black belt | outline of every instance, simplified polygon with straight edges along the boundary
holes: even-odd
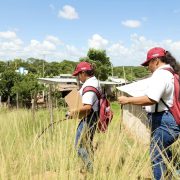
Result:
[[[165,111],[157,112],[151,112],[147,114],[161,114],[169,112],[169,110],[163,110]]]

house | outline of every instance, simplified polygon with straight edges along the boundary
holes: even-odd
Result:
[[[74,89],[74,88],[79,89],[79,83],[75,77],[70,74],[61,74],[58,76],[56,76],[52,78],[38,78],[38,81],[47,85],[52,85],[57,90],[62,93],[62,97],[65,97],[70,91]],[[105,89],[107,96],[113,99],[116,99],[117,95],[117,91],[116,87],[119,86],[126,84],[127,82],[126,80],[118,78],[119,77],[109,77],[107,81],[99,81],[103,89]]]
[[[113,100],[113,99],[117,99],[117,91],[116,87],[124,85],[128,83],[129,82],[124,79],[120,78],[119,78],[116,76],[111,76],[105,81],[100,81],[100,83],[103,89],[104,88],[106,92],[106,94],[107,94],[109,98]]]
[[[124,85],[128,83],[128,81],[122,78],[118,78],[118,76],[109,76],[108,79],[108,81],[112,82],[117,83],[120,85]]]
[[[70,77],[66,75],[67,76],[60,76],[52,78],[38,78],[38,80],[40,83],[44,83],[45,85],[49,85],[54,86],[52,87],[62,93],[62,97],[66,96],[69,92],[75,88],[76,89],[78,89],[77,81],[76,78],[72,77]]]
[[[137,105],[127,104],[128,105],[123,105],[122,109],[123,113],[122,122],[127,129],[133,134],[133,138],[134,137],[140,141],[145,144],[149,144],[150,136],[149,126],[148,121],[146,115],[145,108],[141,106]],[[123,86],[117,87],[118,91],[118,95],[135,96],[133,97],[141,96],[145,95],[145,92],[148,86],[149,80],[149,78],[138,81]]]

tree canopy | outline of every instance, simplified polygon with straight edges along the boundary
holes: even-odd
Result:
[[[17,93],[19,95],[19,99],[22,103],[26,101],[30,101],[33,96],[39,91],[43,89],[42,85],[39,85],[37,78],[57,76],[61,74],[72,74],[75,68],[78,63],[70,60],[48,62],[42,59],[29,58],[26,60],[21,59],[17,59],[6,61],[0,61],[0,95],[3,101],[7,101],[8,99],[12,102],[15,101]],[[105,50],[89,49],[86,57],[79,58],[79,61],[86,61],[91,63],[95,68],[95,74],[97,78],[101,80],[105,80],[112,75],[117,76],[120,78],[124,78],[127,80],[132,81],[139,78],[142,78],[148,75],[149,73],[147,69],[143,67],[136,67],[130,66],[122,67],[124,66],[113,67],[109,57],[107,55]],[[17,71],[21,66],[28,71],[28,74],[24,75],[17,72]]]
[[[111,66],[110,58],[106,56],[106,51],[104,50],[89,49],[88,54],[87,52],[87,57],[81,58],[80,61],[85,61],[89,62],[93,65],[95,69],[95,73],[96,77],[99,77],[97,78],[101,80],[105,80],[107,79],[110,74],[111,76],[111,70],[112,64]]]

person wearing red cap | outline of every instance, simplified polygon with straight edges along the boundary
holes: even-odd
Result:
[[[180,68],[175,58],[171,54],[171,53],[160,47],[155,47],[148,51],[146,60],[140,65],[147,66],[150,71],[152,72],[152,76],[150,78],[150,82],[144,96],[136,97],[130,97],[122,96],[118,97],[119,103],[123,105],[128,104],[141,105],[146,106],[146,110],[148,115],[148,119],[150,123],[151,130],[151,134],[150,151],[152,165],[154,178],[158,180],[162,179],[167,174],[167,167],[165,163],[164,158],[166,158],[166,163],[172,161],[172,153],[169,147],[177,140],[180,134],[180,127],[176,122],[174,118],[170,112],[168,107],[172,107],[173,103],[174,87],[174,77],[172,73],[163,68],[170,68],[176,73],[180,75]],[[162,102],[162,98],[165,103]]]
[[[101,88],[99,84],[99,82],[94,75],[94,70],[91,64],[87,62],[80,62],[76,67],[74,73],[73,71],[73,75],[78,77],[79,81],[81,81],[83,84],[79,92],[82,97],[82,100],[83,106],[81,109],[77,109],[70,112],[69,116],[72,117],[78,113],[80,117],[84,117],[80,122],[77,129],[75,142],[75,146],[77,150],[79,157],[83,160],[85,167],[89,172],[93,172],[93,147],[92,145],[97,123],[99,110],[99,102],[98,98],[95,93],[96,92],[89,91],[83,94],[83,89],[88,86],[91,86],[95,88],[101,93]]]

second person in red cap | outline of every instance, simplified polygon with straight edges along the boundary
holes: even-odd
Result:
[[[83,93],[83,89],[88,86],[90,86],[96,88],[101,94],[101,90],[99,82],[94,75],[94,70],[91,64],[87,62],[80,62],[76,67],[75,72],[74,70],[73,74],[75,77],[76,75],[80,82],[84,83],[79,91],[79,92],[82,97],[83,108],[75,110],[72,112],[70,112],[70,116],[74,117],[73,116],[78,113],[80,117],[82,116],[84,117],[80,122],[77,128],[76,136],[75,141],[75,145],[77,152],[79,156],[83,161],[86,169],[90,172],[92,173],[93,171],[93,145],[92,145],[95,132],[96,132],[96,127],[99,115],[99,100],[95,92],[91,91],[89,91],[85,93]]]

